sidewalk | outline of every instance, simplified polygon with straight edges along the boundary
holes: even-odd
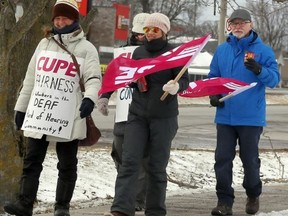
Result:
[[[209,192],[198,193],[183,195],[168,197],[166,201],[167,209],[167,216],[206,216],[210,215],[211,209],[215,206],[217,201],[216,196],[214,191],[207,191]],[[282,211],[288,209],[288,183],[283,184],[273,185],[263,185],[263,192],[260,198],[260,208],[259,213],[268,213],[274,211]],[[241,188],[235,188],[235,201],[233,209],[233,216],[246,216],[245,209],[246,196],[244,190]],[[91,215],[96,216],[103,216],[104,212],[109,211],[111,205],[104,205],[90,208],[81,209],[75,210],[70,210],[71,216],[87,216]],[[49,214],[41,214],[38,216],[49,216],[54,215],[51,213]],[[135,214],[138,216],[144,216],[144,212]]]
[[[273,88],[275,89],[266,88],[266,94],[270,94],[274,95],[272,94],[284,95],[288,95],[288,88]]]

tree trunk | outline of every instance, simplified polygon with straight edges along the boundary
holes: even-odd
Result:
[[[26,139],[23,136],[21,131],[16,131],[14,127],[14,107],[17,97],[18,90],[25,76],[26,70],[31,57],[38,43],[43,36],[42,26],[51,24],[51,10],[55,1],[47,0],[37,1],[23,0],[24,15],[17,23],[14,16],[15,10],[15,6],[12,1],[2,1],[0,8],[1,9],[0,20],[1,29],[0,34],[0,119],[0,141],[1,139],[0,152],[0,213],[5,202],[14,200],[17,195],[19,187],[19,182],[22,170],[22,159],[25,153],[25,143]]]

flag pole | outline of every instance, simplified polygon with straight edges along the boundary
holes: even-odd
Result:
[[[229,93],[229,94],[219,99],[219,102],[222,102],[234,96],[233,94]]]
[[[248,86],[240,87],[233,92],[231,92],[227,95],[219,99],[219,102],[222,102],[238,94],[251,88],[257,85],[257,82],[253,82],[252,84],[251,82]]]
[[[173,81],[174,84],[179,81],[179,80],[186,71],[187,69],[198,54],[199,53],[200,53],[203,48],[207,43],[210,40],[211,36],[212,35],[208,35],[206,39],[204,40],[202,44],[197,51],[197,52],[194,53],[186,64],[181,70]],[[167,97],[169,93],[166,90],[162,95],[160,99],[162,101],[164,101],[166,97]]]
[[[174,85],[177,81],[178,83],[178,81],[182,76],[184,74],[188,67],[185,65],[181,70],[173,81]],[[162,94],[162,95],[160,99],[162,101],[164,101],[166,97],[167,97],[169,93],[166,91]]]

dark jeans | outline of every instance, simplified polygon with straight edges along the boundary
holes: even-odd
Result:
[[[70,142],[60,142],[56,143],[56,151],[58,159],[57,167],[58,171],[58,179],[67,184],[72,184],[76,182],[77,176],[77,163],[78,139]],[[46,136],[42,136],[44,138],[40,139],[29,138],[27,146],[26,154],[24,160],[22,178],[33,179],[38,182],[43,167],[42,165],[46,155],[49,142],[46,141]]]
[[[219,201],[227,204],[232,207],[234,200],[234,190],[232,187],[233,165],[233,161],[235,157],[236,153],[236,148],[237,142],[239,145],[239,155],[243,165],[244,173],[243,187],[245,188],[247,196],[252,197],[257,197],[261,194],[262,190],[262,183],[260,179],[260,166],[259,151],[258,147],[261,133],[262,133],[263,129],[262,127],[254,126],[234,126],[217,124],[217,145],[215,153],[215,163],[214,167],[216,176],[216,190],[217,196]]]
[[[166,215],[166,209],[165,202],[166,196],[167,178],[166,169],[170,155],[171,143],[176,134],[178,127],[177,117],[158,119],[149,119],[129,114],[127,124],[125,130],[122,159],[122,165],[119,170],[116,181],[115,190],[115,195],[111,211],[118,211],[126,214],[130,216],[134,216],[135,212],[135,203],[137,180],[142,160],[146,151],[148,154],[148,178],[145,216],[162,216]]]

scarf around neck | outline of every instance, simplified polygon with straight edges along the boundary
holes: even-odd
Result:
[[[159,38],[158,39],[150,40],[152,41],[147,41],[147,39],[144,40],[144,45],[147,51],[152,52],[158,51],[165,47],[166,46],[168,42],[167,39]]]
[[[52,30],[53,35],[54,34],[58,34],[60,35],[62,34],[66,34],[71,33],[80,28],[79,22],[74,22],[74,23],[68,26],[64,26],[66,27],[60,29],[54,26]]]

